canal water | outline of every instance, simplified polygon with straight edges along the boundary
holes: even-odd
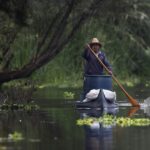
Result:
[[[32,99],[40,106],[40,110],[28,111],[8,111],[0,110],[0,150],[67,150],[148,150],[150,146],[150,125],[145,125],[141,124],[137,125],[119,125],[115,122],[106,125],[104,122],[100,122],[96,119],[108,115],[117,118],[124,118],[128,117],[131,119],[135,119],[139,118],[143,119],[150,119],[150,108],[143,108],[138,110],[128,106],[123,106],[118,109],[113,110],[109,111],[91,110],[81,110],[76,109],[74,103],[79,97],[81,90],[79,89],[61,88],[47,88],[37,91]],[[145,99],[150,96],[150,90],[147,88],[133,88],[135,89],[127,89],[133,96],[141,102]],[[118,97],[117,99],[119,103],[128,103],[127,98],[123,95],[120,90],[116,88]],[[68,98],[64,97],[64,92],[73,93],[75,94],[73,99]],[[86,124],[85,120],[91,118],[95,118],[90,124]]]

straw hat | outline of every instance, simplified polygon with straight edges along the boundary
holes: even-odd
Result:
[[[90,47],[91,46],[94,44],[96,44],[100,46],[101,48],[102,45],[97,38],[93,38],[90,43]]]

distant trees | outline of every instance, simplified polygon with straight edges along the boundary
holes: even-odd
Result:
[[[105,47],[109,49],[114,49],[111,52],[113,63],[118,66],[122,60],[126,61],[131,71],[136,73],[140,72],[139,67],[141,65],[145,66],[144,60],[149,60],[148,50],[150,45],[150,38],[149,34],[150,28],[149,4],[148,0],[141,1],[141,0],[134,1],[134,0],[129,1],[123,0],[116,1],[114,0],[52,0],[46,0],[42,1],[38,0],[21,0],[23,1],[15,0],[0,0],[0,84],[11,80],[28,77],[36,70],[43,66],[53,59],[70,41],[75,35],[79,34],[78,30],[81,30],[85,27],[98,32],[103,31],[106,35],[106,42]],[[121,52],[126,48],[126,53],[123,59],[119,57],[125,52]],[[88,39],[88,34],[84,31],[83,39]],[[98,25],[93,30],[93,21]],[[117,48],[121,45],[120,49]],[[83,24],[87,22],[89,24]]]
[[[88,19],[88,23],[84,24],[80,30],[78,34],[74,39],[74,40],[67,49],[65,54],[69,53],[69,49],[72,49],[69,54],[73,56],[66,59],[68,59],[74,56],[80,56],[83,49],[84,44],[90,41],[93,36],[97,36],[101,41],[103,45],[102,50],[106,51],[108,57],[113,67],[114,73],[115,73],[123,77],[130,77],[131,75],[135,75],[141,77],[148,77],[150,73],[149,67],[150,61],[150,38],[149,34],[150,28],[150,1],[146,0],[143,1],[139,0],[135,1],[133,0],[129,1],[125,0],[117,0],[119,1],[112,0],[106,1],[101,2],[101,6],[97,6],[95,15]],[[74,61],[76,64],[78,67],[80,62],[81,65],[81,61],[79,61],[79,57],[74,57]],[[75,54],[79,48],[80,50],[80,55]],[[66,65],[68,62],[72,62],[72,60],[66,60]],[[72,43],[77,43],[73,47]],[[70,69],[73,68],[70,64]],[[60,58],[61,60],[61,55]]]
[[[147,34],[150,30],[150,17],[149,8],[150,6],[148,0],[144,1],[138,0],[140,1],[134,2],[135,1],[128,3],[130,4],[128,8],[129,8],[124,16],[124,22],[122,19],[122,23],[120,22],[121,28],[120,26],[123,41],[126,48],[123,54],[124,58],[126,66],[126,67],[129,71],[130,72],[136,74],[140,76],[144,76],[149,74],[148,64],[150,63],[150,55],[147,53],[150,49],[150,36]],[[119,41],[121,37],[119,35],[118,37]],[[116,33],[120,35],[119,32],[116,32]]]
[[[114,64],[118,69],[118,70],[122,69],[131,74],[135,74],[140,76],[144,76],[149,74],[150,73],[148,68],[150,61],[150,53],[147,51],[150,51],[150,37],[148,34],[150,31],[150,2],[147,0],[142,1],[140,0],[135,1],[133,0],[129,1],[123,0],[118,0],[116,4],[114,0],[111,0],[111,4],[105,7],[105,8],[109,8],[105,12],[106,18],[103,18],[104,29],[107,33],[105,34],[108,36],[107,40],[112,41],[112,44],[108,42],[107,47],[111,50],[112,60]]]

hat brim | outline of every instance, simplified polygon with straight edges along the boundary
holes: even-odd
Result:
[[[101,43],[93,42],[95,43],[90,43],[90,46],[96,45],[100,45],[98,46],[102,47],[102,44]]]

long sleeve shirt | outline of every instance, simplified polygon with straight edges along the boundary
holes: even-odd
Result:
[[[103,70],[104,70],[102,65],[101,65],[97,59],[92,53],[89,49],[85,49],[82,55],[82,56],[86,61],[84,65],[84,74],[87,75],[103,75]],[[111,72],[112,70],[112,69],[106,57],[104,52],[100,51],[97,53],[97,55],[98,57]]]

